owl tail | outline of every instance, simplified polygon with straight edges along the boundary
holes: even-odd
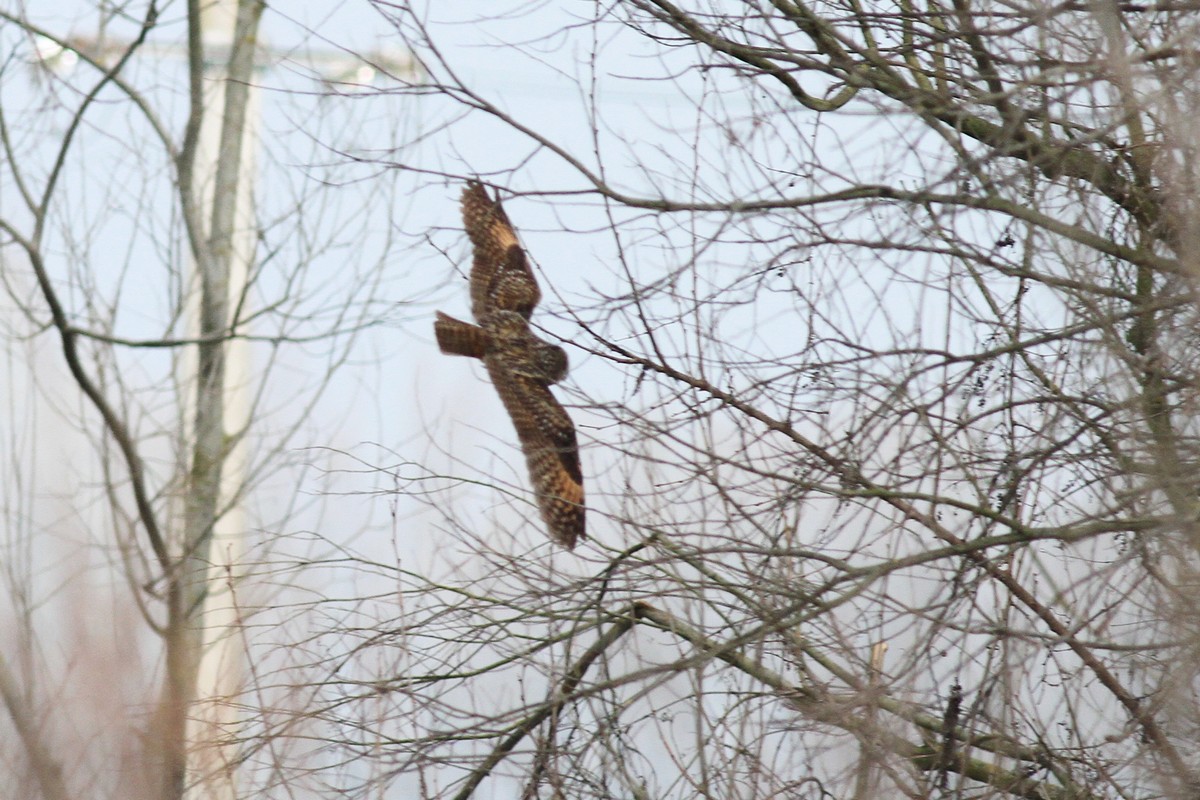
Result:
[[[489,338],[488,334],[478,326],[458,320],[441,312],[436,312],[437,316],[434,327],[437,342],[442,353],[477,358],[483,358],[487,349]]]

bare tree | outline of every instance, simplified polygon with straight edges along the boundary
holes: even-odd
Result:
[[[5,348],[14,398],[4,435],[6,640],[0,671],[15,796],[226,796],[857,797],[1191,798],[1197,795],[1197,633],[1196,154],[1198,10],[1191,5],[796,2],[514,4],[468,20],[458,6],[374,2],[396,40],[420,55],[426,81],[393,80],[372,102],[409,98],[429,123],[364,145],[341,110],[297,116],[316,180],[280,201],[297,159],[265,151],[277,180],[245,225],[232,198],[248,172],[242,153],[260,3],[244,0],[228,49],[204,45],[200,3],[166,21],[154,4],[100,10],[94,48],[8,10],[0,110]],[[241,560],[223,551],[218,528],[254,498],[297,497],[293,449],[303,440],[338,446],[307,417],[352,349],[354,332],[377,321],[381,253],[364,218],[392,213],[376,189],[335,226],[324,215],[364,175],[373,190],[402,175],[448,216],[412,236],[411,269],[452,277],[468,250],[451,202],[469,178],[499,190],[543,287],[534,330],[570,351],[571,376],[555,389],[578,426],[590,538],[568,554],[546,541],[513,432],[466,359],[433,361],[432,312],[394,338],[423,344],[436,376],[397,414],[429,420],[422,440],[351,453],[356,489],[308,528],[323,553],[280,557],[301,524],[294,499],[240,527],[262,529]],[[196,688],[204,651],[224,637],[253,653],[236,698]],[[141,60],[161,38],[189,42],[181,83]],[[390,515],[393,552],[345,533],[374,507]],[[204,121],[223,119],[211,186],[198,179]],[[243,290],[233,291],[237,232],[251,227],[254,248]],[[80,600],[77,575],[115,586],[102,614]],[[318,572],[339,576],[312,596],[269,592]],[[205,61],[229,70],[221,102],[206,101]],[[233,423],[223,387],[246,382],[246,425]],[[236,343],[249,345],[256,369],[233,380]],[[314,272],[323,254],[341,245],[336,282]],[[124,657],[97,669],[98,629]],[[132,745],[92,735],[116,716]],[[466,285],[452,281],[437,305],[467,304]],[[69,76],[45,68],[55,56],[81,62]],[[314,341],[321,367],[292,367]],[[209,626],[219,605],[231,624]]]
[[[266,661],[245,665],[245,651],[261,655],[273,602],[267,584],[280,585],[284,568],[271,555],[301,517],[298,491],[304,465],[294,449],[311,441],[308,421],[361,331],[381,320],[380,277],[387,236],[368,242],[361,229],[388,218],[362,210],[344,190],[340,204],[321,203],[330,188],[314,163],[306,181],[283,182],[300,150],[257,157],[259,86],[267,62],[258,41],[264,1],[151,3],[103,4],[66,26],[43,25],[24,8],[0,9],[5,87],[0,100],[1,181],[0,250],[5,293],[4,334],[10,394],[5,444],[4,642],[0,660],[0,691],[14,737],[5,736],[3,793],[23,797],[228,797],[257,795],[254,785],[237,781],[238,762],[264,746],[252,733],[288,688],[273,685]],[[352,263],[329,276],[324,252],[339,246]],[[268,193],[253,190],[259,172],[273,179]],[[317,131],[321,116],[309,116],[301,142]],[[375,201],[391,197],[384,178],[375,182]]]
[[[572,414],[580,425],[591,542],[572,555],[525,549],[537,524],[526,489],[502,472],[449,449],[462,482],[434,495],[446,532],[475,552],[450,569],[399,570],[400,608],[338,638],[355,656],[339,663],[316,711],[367,793],[387,784],[426,796],[467,798],[489,782],[505,797],[1195,797],[1197,790],[1197,648],[1196,249],[1197,9],[1187,4],[862,3],[856,0],[701,3],[631,0],[592,6],[594,18],[558,17],[544,4],[455,25],[406,3],[376,3],[431,76],[418,90],[430,108],[447,108],[443,153],[464,151],[460,166],[396,158],[394,165],[459,180],[478,174],[511,193],[505,206],[518,229],[546,203],[560,215],[524,229],[534,259],[552,227],[574,226],[567,264],[542,256],[542,285],[559,288],[553,331],[573,346]],[[496,45],[486,56],[514,92],[461,65],[465,29]],[[535,103],[516,95],[517,67],[545,66]],[[498,427],[487,440],[511,464],[512,440]],[[477,514],[467,500],[487,496],[503,510]],[[392,467],[398,486],[432,478]],[[465,150],[485,130],[490,148]],[[578,82],[550,99],[564,75]]]

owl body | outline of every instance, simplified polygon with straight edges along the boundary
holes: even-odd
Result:
[[[490,314],[482,327],[489,337],[487,353],[503,362],[505,368],[547,385],[556,383],[565,377],[568,369],[567,356],[562,348],[542,340],[531,332],[527,323],[517,312],[501,311]]]
[[[503,364],[503,368],[537,381],[548,386],[558,382],[566,376],[569,367],[566,352],[560,347],[542,340],[531,332],[523,318],[514,312],[493,312],[483,326],[470,324],[438,312],[435,324],[435,334],[442,353],[487,359],[490,355]]]
[[[586,536],[584,496],[576,433],[570,417],[548,388],[564,378],[568,369],[566,351],[535,336],[527,323],[540,298],[540,291],[526,257],[498,200],[493,200],[480,184],[470,183],[462,194],[463,222],[474,249],[470,281],[472,312],[478,324],[468,323],[438,312],[433,329],[442,353],[481,359],[514,425],[524,453],[540,513],[553,540],[569,549]]]

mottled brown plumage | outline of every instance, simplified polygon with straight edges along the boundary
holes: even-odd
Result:
[[[491,337],[480,327],[457,319],[438,311],[434,325],[435,336],[442,353],[478,358],[482,359],[486,353]]]
[[[471,182],[463,192],[461,204],[464,225],[475,250],[470,279],[471,303],[477,326],[438,312],[434,327],[439,348],[444,353],[482,359],[515,428],[523,450],[542,517],[553,539],[569,549],[586,536],[584,498],[575,427],[548,387],[567,375],[566,352],[532,334],[527,321],[540,299],[540,290],[514,232],[498,200],[493,200],[481,184]]]
[[[495,310],[517,311],[526,319],[530,318],[533,309],[540,300],[540,290],[518,241],[514,230],[498,200],[493,200],[481,184],[470,182],[461,195],[461,210],[464,226],[474,248],[470,285],[472,313],[481,325],[488,313]]]

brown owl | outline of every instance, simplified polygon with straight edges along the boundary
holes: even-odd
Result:
[[[569,549],[586,536],[584,498],[575,428],[569,416],[550,391],[549,386],[565,377],[568,368],[566,352],[532,334],[527,321],[540,298],[540,291],[524,253],[498,199],[493,200],[481,184],[469,183],[461,199],[463,222],[475,252],[470,277],[471,303],[477,326],[438,312],[434,327],[439,347],[443,353],[481,359],[513,423],[525,454],[541,515],[553,540]]]

